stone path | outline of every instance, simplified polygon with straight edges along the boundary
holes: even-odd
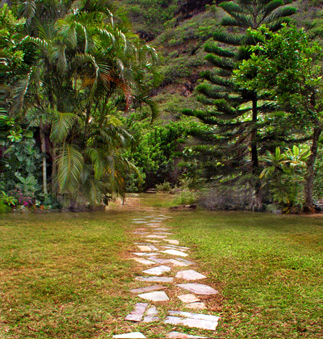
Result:
[[[208,331],[215,331],[220,318],[215,315],[207,314],[207,305],[201,300],[202,296],[213,296],[219,292],[202,282],[208,277],[188,267],[195,264],[189,258],[189,248],[180,246],[180,241],[173,238],[171,230],[162,223],[170,217],[163,215],[153,215],[131,220],[135,226],[134,237],[139,238],[134,244],[137,249],[132,255],[131,259],[143,266],[142,275],[134,277],[134,281],[138,281],[138,287],[129,291],[143,301],[136,304],[132,312],[126,316],[125,321],[136,323],[152,323],[156,322],[181,328],[182,332],[172,331],[166,334],[166,328],[170,327],[165,325],[165,333],[160,334],[165,338],[208,338],[204,336],[192,335],[183,332],[186,328]],[[168,292],[173,294],[181,303],[180,309],[194,309],[195,313],[179,310],[168,310],[167,315],[162,315],[157,306],[167,304],[170,300]],[[133,332],[115,335],[112,338],[147,338],[143,332]]]

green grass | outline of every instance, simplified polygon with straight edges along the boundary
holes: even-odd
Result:
[[[40,215],[0,215],[0,338],[111,338],[113,334],[140,331],[150,338],[164,338],[165,330],[170,331],[174,328],[161,323],[145,324],[132,324],[123,320],[139,299],[130,294],[129,289],[139,287],[133,276],[141,274],[142,266],[130,261],[134,238],[132,229],[139,226],[130,223],[131,218],[152,214],[151,206],[165,213],[160,207],[168,206],[175,198],[170,195],[147,195],[141,200],[147,207],[134,203],[131,208],[141,208],[141,212],[121,207],[105,213],[46,214]],[[285,216],[258,213],[212,212],[198,210],[166,212],[174,217],[166,223],[173,226],[174,238],[191,248],[191,259],[198,263],[195,269],[208,276],[207,283],[221,292],[216,297],[206,298],[210,312],[222,316],[216,334],[186,328],[189,333],[224,339],[257,338],[323,338],[323,217]],[[184,291],[166,290],[171,300],[160,308],[161,314],[166,315],[168,309],[180,309],[180,303],[175,295]]]
[[[129,261],[125,261],[123,256],[130,244],[126,231],[128,217],[119,213],[99,214],[76,214],[16,215],[2,216],[0,231],[0,266],[1,270],[0,289],[1,301],[0,324],[0,338],[89,338],[96,337],[101,333],[112,333],[119,313],[127,301],[128,284],[132,279]]]
[[[195,211],[195,212],[181,212],[175,215],[172,223],[179,237],[184,240],[185,244],[195,249],[195,255],[203,271],[208,273],[210,280],[218,289],[223,297],[218,306],[222,317],[216,338],[323,338],[323,217],[289,216],[280,216],[260,213],[216,212]]]

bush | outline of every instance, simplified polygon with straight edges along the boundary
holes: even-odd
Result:
[[[188,190],[183,190],[176,198],[175,197],[174,204],[179,205],[190,205],[196,203],[198,199],[198,195],[197,192]]]
[[[156,185],[156,190],[159,192],[170,192],[172,189],[171,184],[168,182],[164,182],[164,183]]]

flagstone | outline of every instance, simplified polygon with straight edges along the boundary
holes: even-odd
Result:
[[[150,260],[148,260],[141,258],[131,258],[134,260],[142,264],[147,265],[151,265],[156,263]]]
[[[161,282],[168,283],[173,282],[174,278],[170,277],[147,277],[139,276],[135,278],[135,280],[149,282]]]
[[[145,316],[143,320],[141,321],[145,323],[160,321],[160,318],[155,316]]]
[[[177,286],[184,289],[197,294],[206,295],[213,295],[218,293],[218,291],[217,291],[211,287],[203,284],[193,283],[188,283],[186,284],[178,284]]]
[[[202,310],[207,308],[205,303],[203,302],[194,302],[192,303],[186,304],[186,307],[193,309],[198,309]]]
[[[165,235],[147,235],[146,238],[150,238],[163,239],[168,237]]]
[[[198,302],[201,300],[193,294],[184,294],[186,295],[181,295],[177,297],[183,302],[186,303],[193,303]]]
[[[199,273],[194,270],[184,270],[186,271],[181,271],[177,272],[176,277],[176,278],[188,280],[198,280],[206,278],[207,277]]]
[[[154,275],[158,275],[158,276],[164,273],[164,272],[168,272],[172,269],[171,268],[167,266],[162,265],[157,267],[155,267],[144,271],[142,272],[147,274]]]
[[[167,288],[166,287],[161,285],[154,285],[150,286],[141,288],[131,289],[130,292],[135,293],[144,293],[148,292],[157,291],[163,289]]]
[[[149,261],[150,260],[156,263],[163,264],[167,264],[172,263],[171,259],[162,259],[153,257],[149,257]]]
[[[183,256],[185,257],[189,255],[185,253],[177,250],[169,249],[161,252],[164,253],[165,253],[178,256]]]
[[[177,311],[169,311],[169,314],[173,316],[177,316],[177,315],[182,317],[196,319],[212,321],[218,322],[219,318],[218,316],[203,314],[187,312]]]
[[[146,252],[153,251],[149,246],[137,245],[140,251]]]
[[[162,247],[167,249],[171,249],[185,251],[189,250],[189,248],[187,247],[178,246],[169,244],[170,245],[163,245]]]
[[[138,303],[135,305],[135,309],[131,313],[126,316],[125,320],[137,322],[140,322],[148,305],[147,303]]]
[[[132,221],[133,224],[146,224],[149,222],[145,221]]]
[[[160,243],[160,241],[151,239],[147,239],[147,241],[154,243]]]
[[[183,258],[177,258],[175,259],[170,259],[171,263],[176,266],[188,266],[193,264],[192,262],[184,259],[182,259],[186,261],[179,260]]]
[[[137,252],[132,253],[138,256],[154,256],[160,254],[158,253],[149,253]]]
[[[179,245],[179,241],[178,240],[166,239],[162,239],[165,241],[171,244],[178,245]]]
[[[158,248],[157,248],[153,245],[149,243],[136,243],[134,244],[142,246],[146,246],[150,247],[151,250],[155,251],[159,251]]]
[[[182,266],[180,267],[191,265],[189,264],[188,264],[179,260],[178,261],[179,257],[177,260],[173,259],[170,259],[170,261],[173,265],[178,266]]]
[[[156,292],[152,292],[141,294],[138,295],[138,296],[144,299],[152,301],[168,301],[169,299],[166,293],[162,291],[154,291]]]
[[[157,310],[156,306],[152,305],[146,312],[146,315],[151,316],[155,316],[159,314],[158,310]]]
[[[194,263],[190,261],[183,258],[181,258],[177,257],[177,258],[174,259],[178,261],[179,261],[187,265],[191,265],[194,264]]]
[[[125,334],[118,335],[114,335],[113,338],[128,338],[133,339],[146,338],[142,333],[138,332],[134,332]]]
[[[200,339],[204,338],[207,339],[207,337],[196,336],[187,334],[174,331],[167,334],[166,338],[178,339],[182,339],[197,338],[202,338]]]
[[[184,318],[169,316],[168,316],[164,322],[166,324],[178,325],[182,325],[187,326],[191,328],[198,328],[208,330],[216,330],[217,323],[216,323],[212,321],[200,320],[201,319]]]

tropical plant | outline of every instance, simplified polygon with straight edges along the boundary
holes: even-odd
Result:
[[[112,106],[126,111],[134,102],[138,104],[144,102],[152,108],[152,114],[156,115],[156,107],[147,96],[147,83],[153,83],[152,75],[156,56],[154,49],[144,45],[126,27],[121,17],[114,17],[110,1],[103,0],[95,1],[77,1],[65,3],[58,1],[43,1],[18,4],[17,11],[26,18],[26,29],[29,34],[23,41],[24,47],[34,55],[34,59],[29,68],[28,76],[22,80],[17,88],[13,103],[10,108],[13,115],[17,115],[30,122],[39,129],[42,155],[43,189],[44,197],[48,194],[47,181],[52,180],[51,191],[56,193],[87,197],[91,203],[99,203],[106,192],[122,193],[124,189],[124,174],[133,167],[122,156],[122,149],[128,146],[127,140],[129,136],[117,118],[110,110]],[[47,168],[53,169],[48,179]],[[47,163],[49,153],[51,161],[50,167]]]
[[[284,208],[285,211],[288,212],[302,209],[304,200],[304,170],[306,167],[306,163],[310,153],[309,147],[300,148],[294,145],[291,149],[287,148],[283,154],[278,146],[274,153],[267,151],[266,155],[260,159],[265,163],[265,167],[260,175],[260,179],[265,179],[263,185],[269,186],[269,190],[272,196],[273,202]]]
[[[304,30],[286,26],[279,32],[273,33],[264,26],[257,31],[249,32],[258,39],[259,43],[252,49],[253,53],[250,59],[243,62],[236,72],[237,79],[244,87],[262,92],[276,100],[277,104],[285,113],[287,123],[281,126],[290,132],[290,126],[298,127],[298,134],[302,139],[311,139],[311,151],[306,163],[305,205],[311,210],[313,206],[313,191],[314,169],[320,138],[323,128],[322,114],[323,110],[322,91],[322,71],[321,64],[323,55],[321,47],[317,44],[311,44]]]

